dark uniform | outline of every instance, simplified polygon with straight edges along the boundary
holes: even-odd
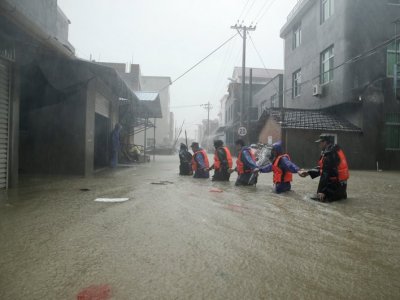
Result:
[[[212,181],[229,181],[230,177],[229,169],[232,168],[232,158],[228,148],[226,147],[220,146],[222,147],[218,147],[215,151],[213,168],[215,169],[213,177],[212,176]]]
[[[343,152],[339,146],[330,144],[322,153],[319,163],[319,166],[314,169],[308,171],[308,174],[313,178],[320,177],[317,193],[322,193],[326,195],[324,201],[329,202],[343,199],[347,199],[347,180],[349,177],[347,162]]]
[[[191,153],[188,150],[185,144],[181,144],[179,154],[180,164],[179,168],[180,172],[179,175],[192,175],[192,164],[191,166],[192,157]]]

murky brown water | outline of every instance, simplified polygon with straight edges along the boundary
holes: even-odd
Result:
[[[80,290],[94,284],[107,284],[111,286],[113,299],[385,299],[400,299],[400,173],[353,172],[349,185],[349,200],[330,204],[321,204],[307,199],[316,189],[317,181],[295,177],[292,192],[282,196],[271,193],[271,174],[262,174],[257,188],[236,188],[233,183],[234,177],[230,183],[213,183],[208,180],[198,180],[177,176],[177,158],[157,157],[157,163],[100,174],[90,179],[69,178],[27,179],[21,188],[2,195],[0,205],[0,299],[75,299]],[[129,202],[109,204],[93,202],[96,197],[132,197]],[[223,193],[208,192],[213,187],[223,189]],[[161,181],[174,182],[163,185],[150,184]],[[80,191],[83,187],[90,191]]]

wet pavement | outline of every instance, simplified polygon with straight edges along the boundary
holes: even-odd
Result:
[[[317,188],[317,180],[294,176],[293,191],[283,195],[276,195],[271,192],[272,174],[262,174],[256,187],[234,187],[235,174],[229,183],[219,183],[178,176],[178,157],[159,156],[154,163],[98,173],[93,178],[60,177],[24,179],[20,188],[0,195],[0,299],[77,299],[77,295],[88,287],[99,285],[112,295],[110,299],[400,299],[400,173],[352,171],[349,183],[347,200],[330,204],[320,203],[307,199]],[[130,198],[129,201],[118,203],[93,202],[97,198]]]

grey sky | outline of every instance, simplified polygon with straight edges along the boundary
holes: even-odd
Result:
[[[88,60],[91,54],[94,60],[139,63],[144,76],[170,76],[173,80],[235,33],[230,26],[235,24],[247,2],[248,4],[241,18],[247,26],[254,20],[259,19],[256,31],[251,34],[264,62],[268,68],[283,68],[283,42],[279,36],[279,31],[297,0],[95,0],[58,0],[59,5],[71,21],[69,41],[76,47],[77,55]],[[224,94],[234,66],[241,66],[242,39],[238,36],[197,68],[171,86],[171,108],[179,125],[185,119],[186,127],[190,135],[194,135],[195,125],[208,116],[202,107],[183,108],[172,108],[177,106],[206,103],[210,101],[214,106],[210,117],[215,118],[218,112],[219,100]],[[247,42],[247,67],[264,67],[250,41]]]

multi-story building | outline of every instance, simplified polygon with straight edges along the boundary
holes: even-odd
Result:
[[[245,85],[244,98],[242,104],[242,115],[240,111],[240,103],[242,100],[242,67],[235,67],[233,73],[232,78],[229,78],[230,82],[228,86],[228,96],[225,102],[225,135],[226,144],[233,148],[233,146],[235,139],[239,138],[238,130],[241,125],[247,128],[247,136],[243,137],[249,142],[255,142],[257,138],[253,126],[252,121],[257,120],[258,103],[254,100],[254,96],[269,82],[278,75],[282,74],[283,70],[256,68],[246,68],[245,73]],[[242,124],[240,124],[240,119],[242,120]]]
[[[160,101],[161,102],[162,118],[157,120],[156,127],[156,139],[155,143],[156,147],[170,147],[173,142],[173,136],[171,135],[170,124],[171,123],[170,116],[170,90],[171,78],[164,76],[142,76],[142,91],[155,91],[159,93]]]
[[[300,164],[312,165],[318,154],[318,149],[312,142],[319,133],[332,133],[345,150],[352,168],[376,168],[377,163],[384,168],[400,168],[400,102],[395,98],[393,71],[399,52],[399,42],[395,47],[395,22],[400,14],[399,1],[390,0],[300,0],[289,15],[286,23],[281,30],[281,36],[284,40],[285,49],[284,100],[285,111],[278,114],[273,110],[265,112],[263,120],[267,124],[270,118],[275,119],[281,128],[281,137],[286,143],[287,149]]]
[[[109,163],[110,135],[115,124],[120,121],[120,111],[135,111],[138,106],[138,98],[132,90],[121,78],[113,68],[78,59],[75,55],[73,46],[68,42],[68,27],[70,22],[57,5],[57,0],[1,0],[0,5],[0,188],[17,185],[19,174],[66,174],[89,175],[96,169],[107,167]]]
[[[268,82],[254,97],[254,104],[257,108],[258,114],[258,118],[260,118],[263,112],[268,108],[279,108],[283,107],[283,70],[282,73],[277,75]]]

